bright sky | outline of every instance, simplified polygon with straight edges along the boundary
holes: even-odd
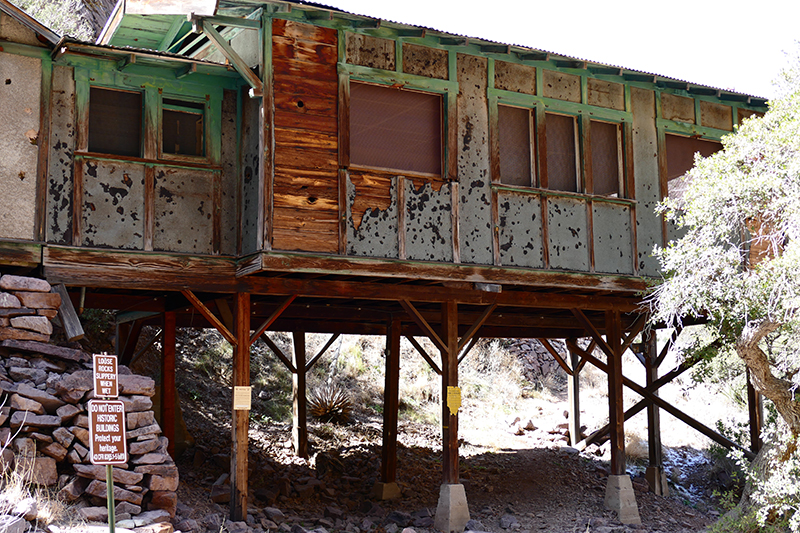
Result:
[[[354,13],[510,44],[522,45],[572,57],[664,75],[700,84],[766,97],[774,96],[773,81],[788,61],[784,53],[800,49],[795,43],[800,39],[800,0],[760,0],[746,2],[742,0],[618,0],[611,2],[596,0],[495,0],[478,2],[473,0],[315,0],[320,3]]]

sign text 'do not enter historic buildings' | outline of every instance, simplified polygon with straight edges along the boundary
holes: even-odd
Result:
[[[128,459],[125,430],[125,415],[123,402],[115,400],[89,400],[90,459],[93,464],[102,465],[125,464]]]

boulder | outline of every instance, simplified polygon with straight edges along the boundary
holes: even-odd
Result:
[[[48,293],[24,291],[16,291],[12,294],[17,297],[22,305],[30,309],[58,309],[61,304],[61,297],[56,293]]]
[[[51,290],[51,285],[45,280],[37,278],[19,276],[7,274],[0,277],[0,289],[8,291],[19,291],[40,292],[49,293]]]
[[[34,331],[42,334],[49,335],[53,334],[53,328],[49,318],[42,316],[20,316],[9,319],[11,326],[16,328]]]

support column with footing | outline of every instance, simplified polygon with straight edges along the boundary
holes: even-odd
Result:
[[[176,407],[177,400],[176,393],[176,312],[164,312],[163,317],[163,328],[164,334],[162,348],[160,417],[163,434],[168,440],[168,454],[175,459],[175,441]]]
[[[567,344],[568,356],[568,363],[572,374],[568,376],[568,397],[569,413],[568,428],[570,436],[570,445],[575,446],[582,438],[580,427],[580,356],[569,348]],[[578,339],[570,339],[575,343]]]
[[[622,332],[621,319],[619,311],[606,311],[605,319],[606,341],[611,353],[608,353],[609,418],[611,431],[611,471],[606,489],[605,500],[605,508],[616,511],[620,520],[624,524],[640,524],[641,522],[631,481],[626,472],[623,394],[622,359]]]
[[[401,322],[399,318],[394,318],[390,321],[387,335],[386,350],[384,400],[383,419],[383,440],[380,479],[373,488],[373,496],[382,500],[400,498],[401,492],[396,481],[397,459],[397,436],[399,393],[399,372],[400,356]]]
[[[249,426],[249,410],[236,409],[233,405],[232,416],[231,497],[230,507],[231,519],[235,521],[240,521],[247,517]],[[233,387],[250,387],[250,293],[237,293],[235,297],[235,336],[237,343],[233,348]]]
[[[666,474],[663,465],[663,453],[661,441],[660,411],[657,405],[649,403],[647,407],[648,425],[649,464],[645,474],[650,490],[657,495],[667,497],[669,492]],[[649,389],[658,378],[658,353],[655,330],[652,330],[648,333],[643,333],[645,351],[644,356],[646,375],[646,384]],[[657,395],[657,390],[652,393]]]
[[[464,487],[459,482],[458,431],[458,409],[460,405],[460,391],[458,387],[458,324],[457,305],[455,301],[449,301],[442,305],[442,325],[443,341],[445,350],[441,350],[442,362],[442,395],[443,479],[435,518],[434,527],[445,533],[462,532],[470,518]]]
[[[293,438],[294,449],[297,456],[303,458],[308,458],[307,402],[306,393],[306,357],[305,332],[293,332],[294,349],[293,354],[293,364],[295,371],[293,377],[293,430],[292,434]]]

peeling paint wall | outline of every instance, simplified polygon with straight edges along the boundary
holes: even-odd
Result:
[[[631,230],[631,215],[629,206],[599,202],[592,202],[593,230],[595,271],[604,273],[633,274],[633,268]]]
[[[451,207],[451,199],[450,185],[441,185],[438,191],[429,183],[423,183],[416,186],[412,180],[406,180],[406,223],[405,228],[406,254],[408,259],[415,260],[453,262]]]
[[[488,135],[488,106],[486,97],[487,75],[487,59],[460,54],[457,57],[459,92],[457,99],[458,113],[458,137],[459,221],[460,257],[462,263],[484,264],[493,265],[492,242],[492,224],[490,162]]]
[[[4,198],[0,204],[0,238],[33,240],[36,210],[36,193],[39,125],[42,69],[41,60],[0,52],[0,189]]]
[[[532,95],[536,95],[536,68],[531,66],[507,62],[506,61],[495,61],[495,67],[494,88]]]
[[[727,105],[704,101],[700,101],[701,125],[705,127],[709,127],[732,131],[733,127],[733,123],[732,108]]]
[[[498,194],[499,225],[499,240],[501,264],[508,266],[539,268],[544,268],[542,241],[541,204],[539,195],[516,194]]]
[[[695,110],[694,99],[670,94],[668,93],[661,93],[662,118],[669,120],[694,124],[695,122]]]
[[[35,32],[18,23],[15,19],[4,13],[0,13],[0,41],[8,41],[40,47],[44,46],[38,39]]]
[[[219,207],[221,212],[220,252],[225,255],[233,255],[237,253],[236,246],[239,221],[237,207],[238,171],[237,158],[237,97],[236,92],[227,90],[223,94],[221,129],[221,156],[222,160],[221,203]]]
[[[144,189],[144,168],[141,164],[86,160],[84,164],[82,212],[82,242],[84,246],[126,249],[143,249]]]
[[[212,213],[213,205],[212,201],[213,179],[212,173],[208,171],[155,167],[155,211],[153,244],[154,250],[207,254],[212,253]]]
[[[241,177],[242,219],[241,224],[242,254],[252,253],[262,248],[258,242],[259,184],[261,176],[259,145],[259,99],[248,98],[243,98],[242,138],[241,145]],[[265,224],[271,222],[265,220]]]
[[[563,73],[558,71],[543,69],[543,96],[566,101],[579,103],[581,99],[580,77],[575,75]]]
[[[348,200],[347,209],[347,255],[393,258],[399,258],[398,233],[397,185],[397,178],[376,179],[369,176],[354,176],[348,178],[347,185]],[[380,192],[387,191],[386,197],[380,198],[370,195],[375,189],[377,184]],[[388,188],[382,183],[375,182],[390,181]]]
[[[625,110],[624,86],[622,84],[591,78],[587,79],[587,103],[591,105],[618,110]]]
[[[72,244],[72,202],[74,175],[74,164],[73,155],[76,138],[75,119],[75,84],[73,78],[73,69],[68,67],[55,66],[53,73],[53,86],[51,100],[51,116],[48,163],[46,237],[47,242],[59,244]]]
[[[655,276],[659,271],[658,261],[652,256],[653,246],[662,244],[662,225],[654,210],[661,197],[658,161],[658,145],[656,125],[655,96],[653,91],[632,87],[631,92],[631,99],[633,118],[633,160],[635,172],[635,193],[637,201],[636,209],[638,270],[640,275]]]
[[[407,43],[403,43],[403,72],[410,74],[445,80],[448,79],[448,51]]]
[[[396,66],[396,53],[394,41],[386,39],[365,35],[346,32],[345,52],[346,62],[351,64],[386,70],[395,70]]]
[[[550,197],[547,202],[548,224],[548,247],[550,264],[553,269],[560,269],[576,271],[590,271],[587,228],[587,215],[585,201],[576,199],[568,198]]]

